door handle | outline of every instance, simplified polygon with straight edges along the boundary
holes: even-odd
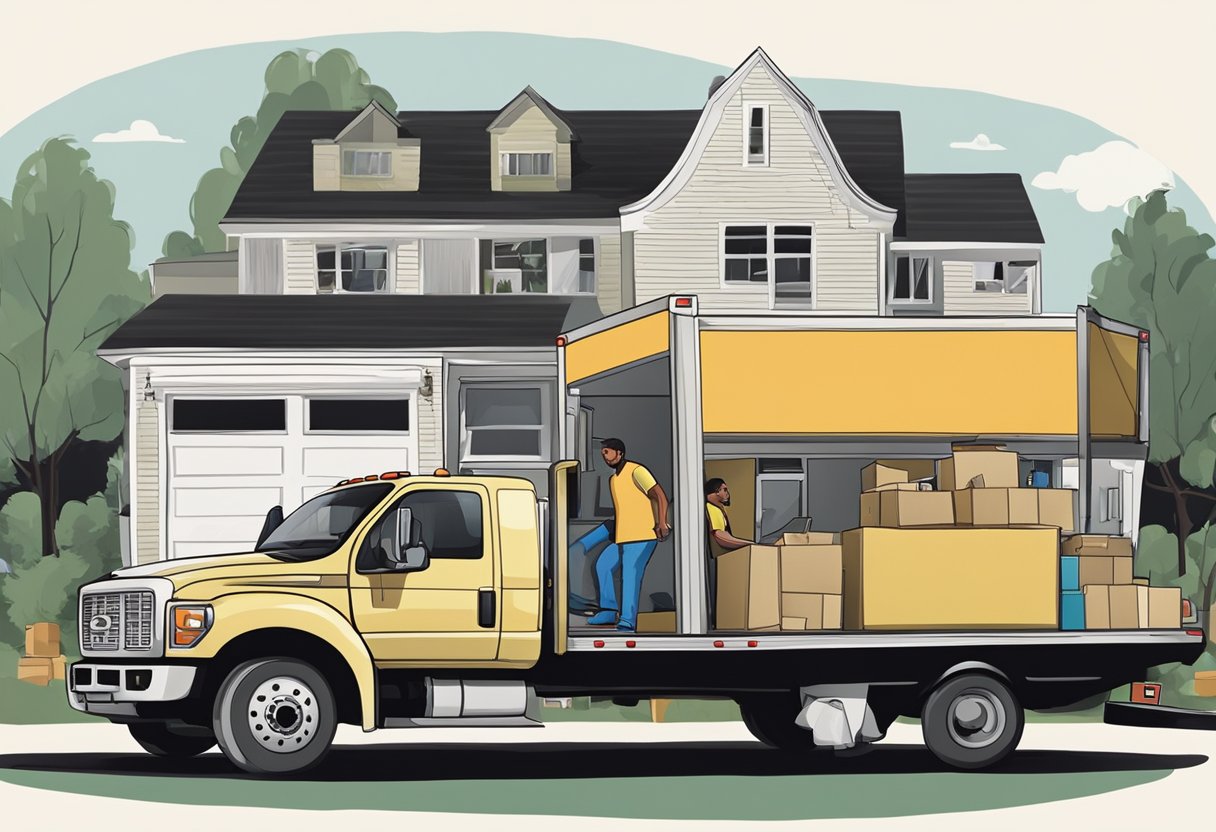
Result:
[[[493,588],[480,588],[478,596],[478,623],[480,627],[493,629],[496,624],[496,594]]]

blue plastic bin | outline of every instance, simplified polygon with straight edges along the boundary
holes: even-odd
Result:
[[[1081,587],[1079,583],[1079,556],[1062,556],[1060,559],[1060,587],[1063,592],[1073,592],[1080,591]]]
[[[1084,594],[1079,591],[1067,591],[1062,593],[1060,614],[1060,630],[1085,630],[1085,613]]]
[[[1050,473],[1043,471],[1032,471],[1030,479],[1030,486],[1036,488],[1050,488]]]

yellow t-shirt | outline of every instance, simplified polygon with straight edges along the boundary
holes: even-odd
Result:
[[[614,542],[620,543],[656,540],[655,520],[651,502],[647,494],[657,483],[654,477],[645,467],[633,462],[625,462],[620,471],[610,476],[610,488],[614,507],[615,525]]]
[[[711,534],[708,541],[711,554],[716,558],[724,554],[729,550],[719,544],[712,536],[712,531],[729,531],[729,525],[728,520],[723,509],[707,500],[706,505],[706,511]]]

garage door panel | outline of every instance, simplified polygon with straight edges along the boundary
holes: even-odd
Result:
[[[281,476],[284,472],[284,456],[282,447],[221,446],[208,445],[188,446],[179,440],[173,451],[174,474],[178,477],[201,476],[223,476],[230,477],[235,473],[252,476]]]
[[[204,488],[177,487],[175,491],[175,513],[178,518],[203,517],[216,519],[234,517],[264,517],[268,507],[282,504],[284,489],[277,487],[244,487]]]
[[[379,446],[346,447],[334,446],[316,446],[305,448],[303,452],[303,474],[307,477],[322,477],[338,479],[384,472],[390,470],[408,470],[409,454],[405,447]]]

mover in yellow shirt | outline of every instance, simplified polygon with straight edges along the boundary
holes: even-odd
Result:
[[[610,438],[602,441],[601,455],[614,472],[609,481],[614,510],[612,543],[599,555],[595,568],[599,586],[599,612],[588,620],[588,624],[601,625],[616,623],[618,630],[628,632],[635,631],[642,582],[645,570],[658,542],[666,539],[671,531],[667,520],[668,498],[653,476],[643,465],[626,460],[626,447],[620,439]],[[622,581],[621,597],[618,603],[615,582],[618,573]]]
[[[730,493],[724,479],[715,477],[706,480],[705,487],[708,560],[707,575],[710,602],[711,620],[716,609],[716,559],[726,552],[751,545],[752,541],[745,540],[734,536],[725,510],[730,504]],[[715,622],[711,621],[711,629]]]

